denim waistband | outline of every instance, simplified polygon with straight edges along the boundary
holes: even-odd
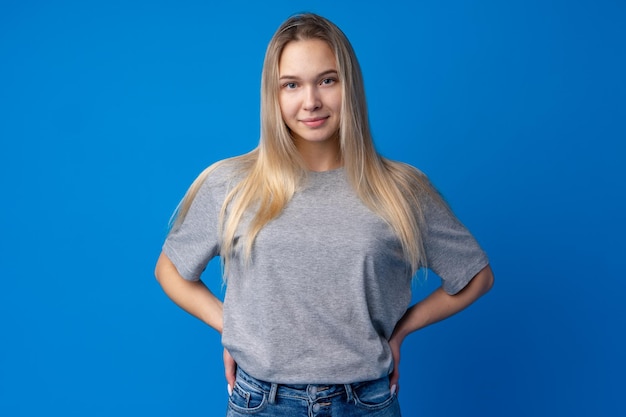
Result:
[[[345,395],[348,402],[352,401],[353,397],[353,390],[364,384],[366,384],[373,381],[367,381],[350,384],[280,384],[259,380],[246,373],[244,370],[238,367],[237,372],[237,381],[256,389],[266,392],[268,395],[269,404],[273,404],[278,396],[313,400],[318,399],[335,397],[341,395]]]

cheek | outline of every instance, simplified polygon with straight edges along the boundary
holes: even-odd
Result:
[[[295,116],[290,106],[288,101],[284,100],[279,100],[280,113],[282,121],[289,129],[293,129],[293,121]]]
[[[280,97],[279,98],[279,108],[280,106],[281,115],[285,120],[287,119],[292,115],[293,111],[293,104],[291,99],[291,101],[286,97],[282,96]]]
[[[335,95],[334,100],[334,106],[337,111],[340,111],[342,106],[342,96],[341,92],[339,92]]]

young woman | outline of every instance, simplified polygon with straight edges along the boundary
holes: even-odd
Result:
[[[400,346],[408,334],[450,316],[468,306],[491,288],[494,279],[486,255],[463,225],[455,217],[422,173],[410,166],[383,158],[375,150],[369,129],[364,88],[359,64],[348,39],[334,24],[315,14],[302,14],[291,17],[277,30],[267,49],[262,76],[262,131],[259,146],[248,154],[221,161],[209,167],[194,181],[183,200],[156,266],[156,277],[171,300],[222,334],[225,370],[229,395],[228,416],[322,416],[399,416],[398,393]],[[412,278],[419,268],[430,268],[442,278],[442,286],[420,302],[409,308]],[[222,259],[227,289],[223,303],[209,291],[199,278],[209,261],[218,255]]]

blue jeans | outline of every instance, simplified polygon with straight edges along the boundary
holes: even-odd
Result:
[[[401,417],[400,408],[396,394],[390,394],[388,377],[372,381],[341,385],[285,385],[266,382],[255,379],[238,368],[235,387],[232,394],[229,398],[227,417],[241,417],[246,416],[269,417],[285,416],[294,417]]]

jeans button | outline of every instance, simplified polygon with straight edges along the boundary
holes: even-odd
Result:
[[[316,412],[317,413],[320,409],[321,408],[319,404],[317,403],[315,404],[314,404],[312,408],[313,412]]]
[[[309,394],[314,398],[317,393],[317,387],[315,386],[310,386],[309,389]]]

